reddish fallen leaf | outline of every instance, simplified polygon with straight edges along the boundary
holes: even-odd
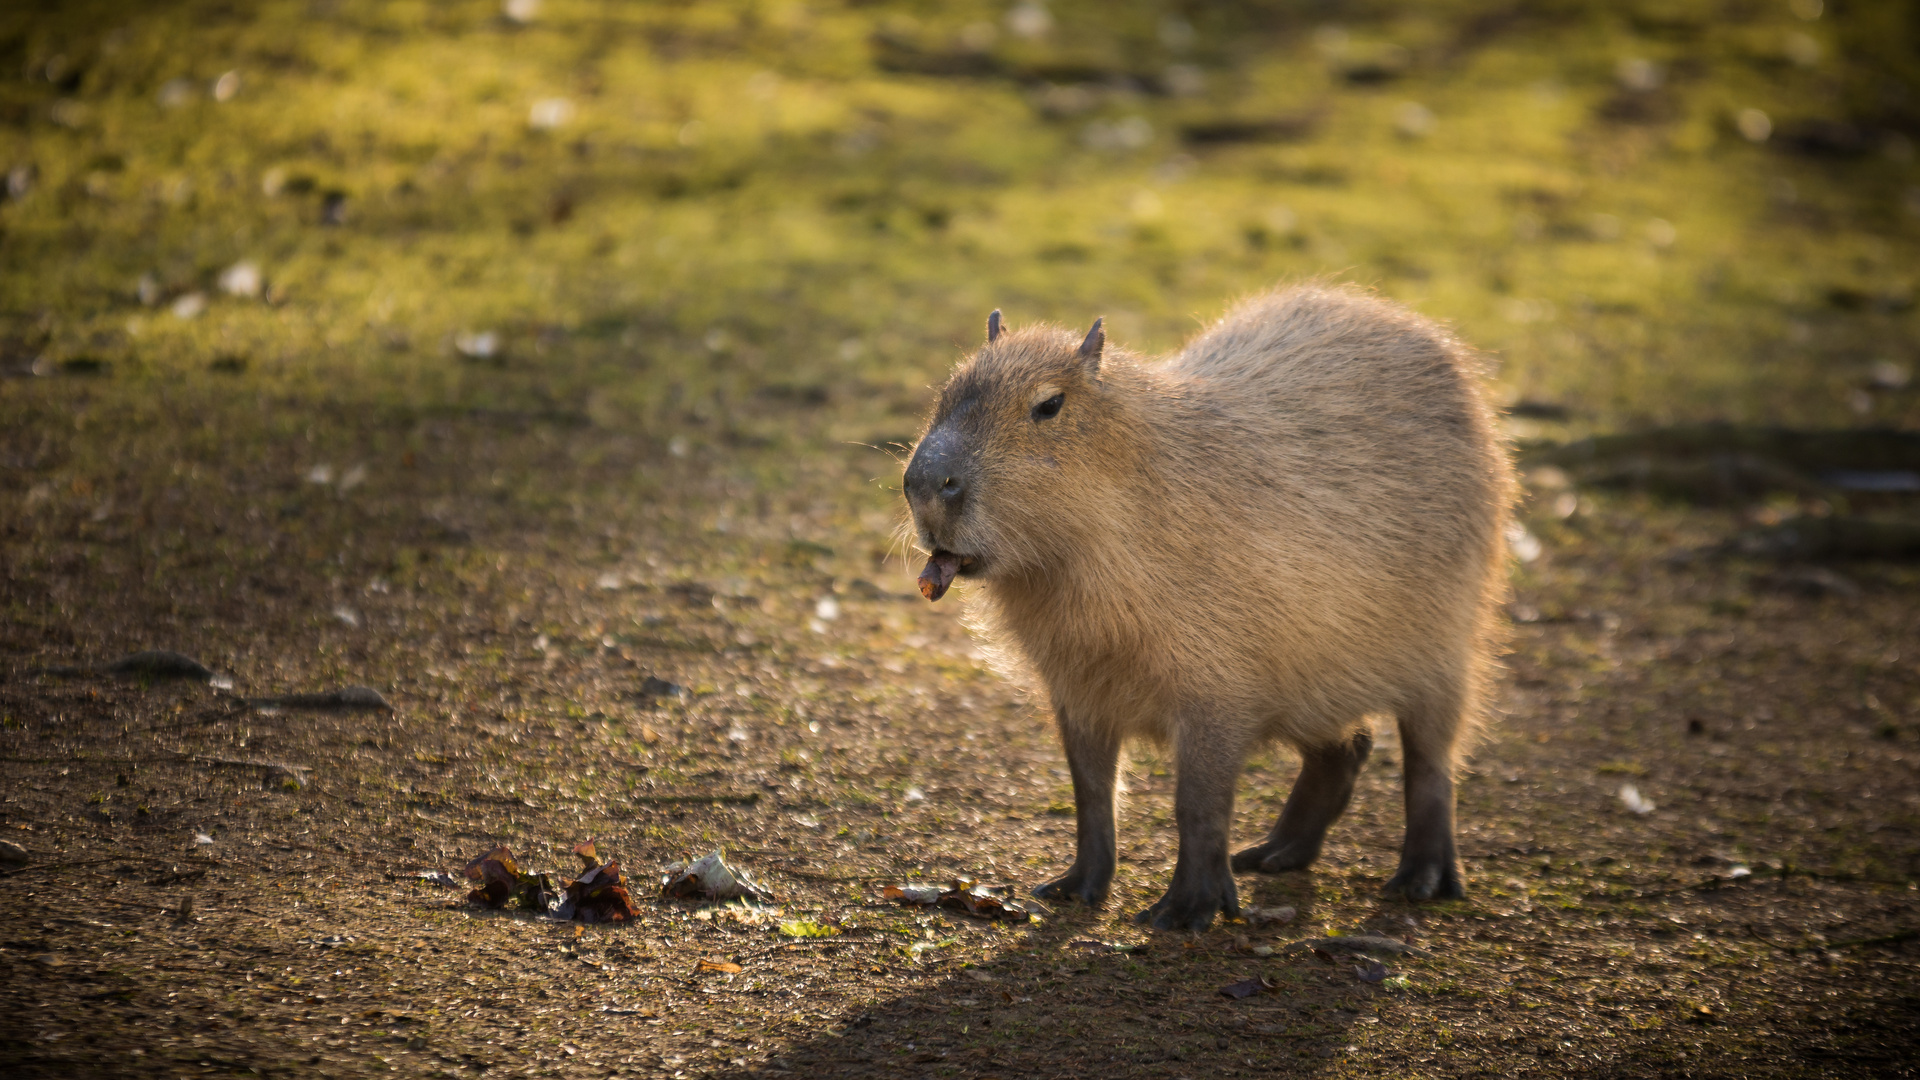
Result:
[[[500,845],[470,861],[463,874],[477,885],[468,895],[468,901],[492,908],[501,908],[517,898],[527,908],[544,913],[549,910],[553,896],[551,884],[545,874],[528,874],[519,868],[509,848]]]
[[[1221,995],[1234,999],[1242,999],[1260,993],[1278,989],[1277,985],[1260,976],[1253,976],[1223,987],[1220,991]]]
[[[583,874],[564,885],[565,899],[556,914],[563,918],[573,918],[585,923],[630,921],[637,916],[617,860],[600,861],[594,841],[590,840],[572,848],[573,852],[585,865]]]
[[[951,554],[942,553],[931,556],[918,580],[919,592],[930,601],[938,601],[945,593],[959,570],[959,557]]]
[[[704,971],[712,971],[726,973],[740,973],[745,970],[741,965],[731,962],[702,959],[698,962],[697,970]]]
[[[468,897],[469,902],[480,903],[492,908],[502,908],[512,895],[519,881],[520,872],[508,847],[501,845],[471,861],[465,868],[465,876],[478,884]]]

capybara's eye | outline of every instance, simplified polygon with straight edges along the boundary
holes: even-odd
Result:
[[[1064,402],[1064,393],[1057,394],[1033,407],[1032,416],[1036,421],[1051,418],[1058,414]]]

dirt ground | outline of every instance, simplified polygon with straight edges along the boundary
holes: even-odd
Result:
[[[225,475],[117,492],[114,514],[62,491],[6,523],[3,826],[32,861],[0,870],[0,1056],[13,1076],[422,1075],[1344,1075],[1896,1076],[1914,1073],[1920,1018],[1920,786],[1920,608],[1910,567],[1845,566],[1859,595],[1806,596],[1807,583],[1757,564],[1694,556],[1736,527],[1733,515],[1589,493],[1569,519],[1532,513],[1545,552],[1519,571],[1510,679],[1460,786],[1468,900],[1416,906],[1376,898],[1395,857],[1400,818],[1391,727],[1314,872],[1240,879],[1243,902],[1298,909],[1284,925],[1226,923],[1195,937],[1141,931],[1128,919],[1163,888],[1173,857],[1169,764],[1142,748],[1128,765],[1121,872],[1109,911],[1061,908],[1023,925],[887,906],[882,886],[963,877],[1029,887],[1071,858],[1070,785],[1040,706],[981,666],[953,599],[926,605],[891,546],[886,457],[860,446],[820,452],[799,472],[719,441],[690,446],[525,418],[402,419],[422,447],[347,493],[278,462],[235,463]],[[573,873],[570,845],[591,837],[626,869],[641,912],[633,925],[585,927],[466,906],[464,891],[419,881],[505,842],[533,869]],[[778,912],[657,900],[660,868],[718,847],[778,893]],[[231,688],[45,671],[151,647],[180,649],[233,679]],[[1393,935],[1431,954],[1381,957],[1394,974],[1377,984],[1288,942],[1352,932]],[[1285,795],[1294,763],[1279,752],[1248,770],[1235,836],[1263,832]],[[257,708],[244,699],[347,684],[377,687],[392,713]],[[84,380],[46,380],[17,391],[72,409]],[[1256,975],[1272,988],[1235,1000],[1221,989]],[[685,696],[647,696],[649,676],[686,687]],[[514,468],[544,478],[535,491],[499,479]],[[830,937],[788,937],[780,924],[823,925]],[[1619,793],[1629,783],[1655,808],[1632,813]],[[286,572],[304,550],[333,572]]]

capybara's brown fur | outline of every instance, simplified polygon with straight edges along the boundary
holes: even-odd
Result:
[[[1513,473],[1470,350],[1429,319],[1355,289],[1302,286],[1249,298],[1173,355],[1150,361],[1107,346],[1099,323],[1085,336],[1046,326],[1004,331],[995,311],[987,343],[951,377],[904,477],[918,541],[931,555],[922,590],[937,599],[955,574],[981,583],[973,600],[978,628],[1040,676],[1050,695],[1076,786],[1079,856],[1064,876],[1035,890],[1043,897],[1104,901],[1114,869],[1114,804],[1120,743],[1130,737],[1172,745],[1180,851],[1169,891],[1139,919],[1163,928],[1200,928],[1239,909],[1232,871],[1300,869],[1317,857],[1326,829],[1344,809],[1371,744],[1368,715],[1396,718],[1405,757],[1407,833],[1398,871],[1386,887],[1416,900],[1463,893],[1452,833],[1454,752],[1481,712],[1494,652]],[[1227,837],[1235,784],[1247,755],[1271,739],[1292,744],[1305,764],[1278,822],[1263,843],[1230,856]]]

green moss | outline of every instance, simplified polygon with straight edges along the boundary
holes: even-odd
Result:
[[[1452,322],[1496,358],[1505,394],[1566,400],[1587,423],[1700,415],[1843,422],[1867,361],[1913,350],[1913,164],[1877,151],[1835,160],[1781,151],[1793,124],[1809,117],[1854,122],[1844,93],[1875,78],[1886,11],[1841,14],[1817,27],[1829,59],[1803,70],[1756,57],[1754,43],[1786,32],[1786,12],[1707,22],[1680,41],[1651,34],[1606,5],[1426,54],[1480,12],[1473,3],[1360,20],[1349,49],[1392,43],[1414,50],[1406,71],[1382,89],[1351,81],[1300,26],[1226,9],[1242,30],[1177,57],[1147,29],[1134,41],[1093,5],[1058,4],[1053,37],[995,45],[983,79],[905,73],[868,42],[895,14],[883,8],[789,12],[777,33],[754,5],[604,6],[554,2],[531,27],[505,28],[483,3],[401,15],[383,5],[341,3],[315,21],[302,4],[191,5],[154,12],[77,4],[0,23],[32,72],[59,56],[80,75],[70,87],[15,78],[4,92],[19,121],[0,144],[33,184],[6,208],[0,313],[53,362],[94,364],[112,380],[221,396],[242,388],[412,412],[454,403],[619,428],[688,418],[739,438],[756,399],[806,409],[903,392],[909,405],[996,303],[1015,320],[1107,318],[1117,340],[1168,347],[1232,295],[1276,281],[1329,273],[1374,285]],[[1226,117],[1304,117],[1289,143],[1183,143],[1178,133]],[[1104,90],[1108,72],[1155,73],[1176,60],[1194,64],[1205,82],[1197,98]],[[1782,138],[1758,147],[1735,135],[1729,118],[1742,107],[1768,111]],[[1673,74],[1641,102],[1616,76],[1635,57]],[[262,299],[225,295],[220,272],[243,260],[260,268]],[[980,13],[944,12],[915,31],[939,42]],[[1880,420],[1912,417],[1913,403],[1884,396],[1868,405]],[[211,80],[230,69],[240,80],[230,101],[212,100]],[[162,83],[188,78],[184,104],[159,104]],[[535,129],[538,103],[556,99],[560,127]],[[1409,137],[1408,103],[1428,109],[1432,127]],[[192,319],[170,313],[191,292],[208,298]],[[1082,113],[1047,105],[1069,84]],[[704,43],[690,50],[657,47],[671,35]],[[1123,146],[1102,135],[1133,122]]]

